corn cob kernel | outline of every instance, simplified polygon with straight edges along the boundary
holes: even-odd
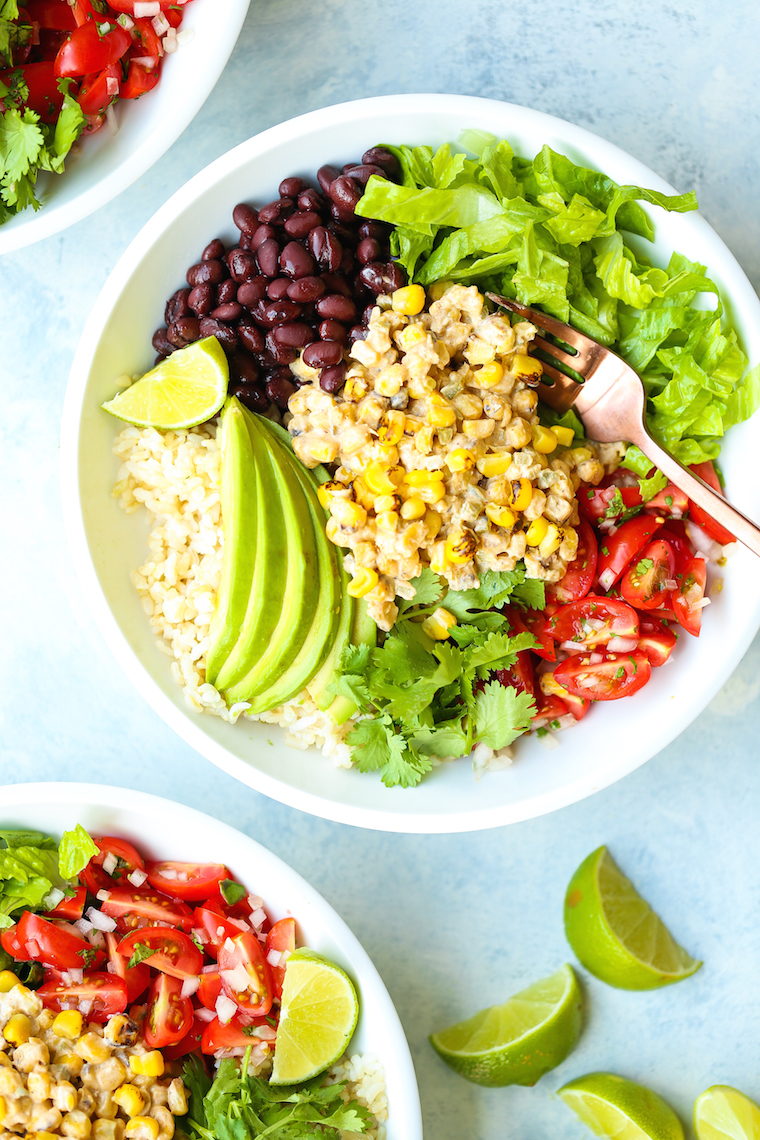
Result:
[[[404,472],[403,468],[392,466],[375,461],[371,461],[367,466],[363,476],[364,481],[373,499],[378,496],[393,494],[404,479]]]
[[[557,425],[552,428],[559,445],[566,447],[571,447],[574,437],[574,432],[573,428]]]
[[[513,357],[510,367],[512,374],[529,383],[533,380],[539,380],[543,371],[541,362],[538,358],[519,353]]]
[[[11,1044],[17,1046],[27,1042],[31,1034],[31,1021],[27,1015],[20,1013],[16,1013],[9,1019],[4,1028],[3,1035],[6,1041]]]
[[[478,470],[484,477],[488,478],[499,475],[504,474],[512,464],[513,458],[511,454],[493,455],[484,456],[478,459],[476,465]]]
[[[437,574],[443,574],[450,563],[447,557],[446,550],[446,544],[442,541],[434,544],[429,553],[430,568]]]
[[[356,530],[365,525],[367,516],[365,508],[355,501],[337,498],[333,498],[330,504],[330,511],[332,516],[342,528]]]
[[[477,541],[473,533],[460,524],[452,533],[446,541],[446,556],[451,563],[458,564],[463,564],[471,560],[477,548]]]
[[[428,531],[428,535],[430,540],[434,539],[440,531],[442,524],[442,518],[439,512],[429,509],[425,513],[424,520]]]
[[[462,448],[457,448],[449,452],[445,460],[446,464],[451,472],[459,472],[469,470],[474,466],[475,460],[475,455],[472,451]]]
[[[141,1055],[131,1055],[129,1059],[132,1074],[156,1077],[164,1075],[164,1058],[162,1054],[159,1050],[153,1050]]]
[[[127,1124],[125,1131],[125,1136],[130,1140],[134,1137],[137,1140],[158,1140],[159,1130],[160,1132],[158,1121],[151,1117],[143,1116],[135,1116]]]
[[[416,283],[395,290],[391,297],[391,306],[394,312],[405,315],[417,315],[424,309],[426,298],[424,288]]]
[[[524,511],[529,505],[533,495],[533,487],[529,480],[523,478],[515,480],[511,480],[507,496],[507,504],[514,510],[518,512]]]
[[[403,519],[408,521],[422,518],[426,512],[426,506],[423,500],[417,496],[413,496],[406,500],[402,505],[400,509],[400,514]]]
[[[395,511],[390,510],[382,512],[376,516],[376,524],[379,529],[390,531],[394,531],[398,529],[399,519],[399,514]]]
[[[545,518],[541,517],[533,521],[528,528],[526,535],[526,541],[529,546],[539,546],[546,537],[549,530],[549,523]]]
[[[532,425],[531,432],[534,449],[540,453],[547,454],[556,449],[558,442],[557,436],[553,430],[539,425]]]
[[[52,1030],[55,1035],[59,1037],[74,1041],[81,1036],[83,1030],[84,1022],[83,1016],[79,1011],[73,1010],[66,1010],[57,1015],[52,1025]]]
[[[428,288],[428,294],[432,302],[440,300],[447,290],[452,287],[454,283],[450,280],[442,279],[431,284]]]
[[[398,394],[404,382],[404,368],[399,364],[392,364],[384,368],[376,377],[374,383],[374,389],[379,394],[388,397],[392,397]]]
[[[366,395],[369,390],[369,385],[363,376],[348,377],[344,386],[342,395],[345,401],[354,403],[359,401]]]
[[[441,428],[453,427],[456,423],[456,411],[452,408],[438,405],[428,406],[427,419],[430,426]]]
[[[378,584],[379,578],[377,572],[371,569],[362,567],[357,569],[347,587],[347,591],[350,596],[356,598],[364,597],[368,593]]]
[[[518,517],[510,508],[490,503],[485,506],[485,512],[490,521],[496,525],[505,529],[509,529],[513,528],[517,521]]]
[[[562,536],[558,527],[555,524],[549,523],[546,534],[539,544],[539,554],[542,559],[546,559],[558,549],[561,544]]]
[[[477,386],[486,389],[491,389],[501,382],[505,373],[501,363],[495,360],[485,364],[473,374],[473,379]]]
[[[445,640],[449,638],[451,629],[458,624],[456,617],[447,610],[439,606],[429,617],[422,622],[422,629],[432,640]]]
[[[400,411],[390,410],[383,415],[378,428],[378,437],[382,442],[393,445],[398,444],[403,437],[406,424],[406,417],[404,413]]]
[[[416,469],[405,473],[403,480],[405,483],[413,487],[428,486],[433,482],[444,480],[442,470],[432,470]]]
[[[357,501],[367,510],[373,508],[375,496],[370,491],[365,482],[362,478],[358,477],[353,480],[353,490]]]
[[[142,1091],[133,1084],[127,1083],[116,1089],[112,1095],[113,1100],[130,1118],[141,1115],[147,1106],[146,1098]]]
[[[20,980],[11,970],[2,970],[0,973],[0,993],[7,993],[16,986],[20,984]]]
[[[373,503],[375,513],[379,514],[385,511],[392,510],[398,510],[400,505],[400,497],[397,495],[385,495],[376,497]]]

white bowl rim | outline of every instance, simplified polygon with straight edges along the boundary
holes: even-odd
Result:
[[[403,1109],[410,1140],[422,1140],[422,1123],[420,1097],[411,1052],[398,1014],[385,984],[371,958],[347,924],[317,890],[285,861],[245,833],[217,818],[185,805],[153,794],[126,788],[89,783],[41,782],[11,785],[4,788],[0,810],[0,822],[4,810],[11,807],[77,805],[105,808],[156,816],[167,812],[185,827],[188,835],[201,833],[210,826],[224,837],[225,833],[250,846],[252,855],[262,856],[286,875],[293,888],[309,898],[329,921],[330,930],[341,947],[357,979],[365,987],[371,981],[374,999],[383,1007],[382,1012],[393,1039],[394,1056],[400,1063],[402,1086]]]
[[[140,693],[165,722],[193,748],[237,780],[288,805],[333,821],[378,830],[406,833],[453,833],[488,829],[533,818],[566,807],[622,779],[657,754],[636,752],[615,766],[602,762],[573,781],[513,803],[436,813],[403,812],[340,803],[282,782],[253,767],[210,738],[167,698],[145,670],[116,621],[105,598],[88,547],[78,484],[79,418],[99,330],[128,278],[173,218],[230,171],[270,148],[329,124],[353,122],[379,111],[413,113],[435,112],[456,114],[470,109],[474,120],[479,110],[519,115],[549,136],[560,129],[567,146],[602,148],[612,160],[623,161],[636,183],[669,194],[679,193],[669,183],[627,152],[590,131],[548,114],[515,104],[470,96],[423,93],[380,96],[325,107],[283,122],[257,134],[220,157],[186,183],[148,221],[119,259],[91,310],[73,360],[63,409],[61,445],[61,478],[64,520],[73,561],[90,609],[111,650]],[[659,739],[659,752],[690,724],[730,676],[760,627],[760,594],[753,605],[747,605],[745,626],[733,639],[734,656],[715,665],[698,704],[691,703],[676,713]],[[760,300],[735,257],[701,215],[691,215],[688,222],[720,247],[732,270],[731,297],[741,296],[744,305],[755,311],[760,328]]]

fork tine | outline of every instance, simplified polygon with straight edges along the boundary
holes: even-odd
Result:
[[[517,313],[538,327],[564,341],[580,351],[595,345],[592,340],[568,325],[539,311],[527,307],[515,301],[488,291],[486,296],[495,303]]]
[[[541,399],[556,411],[565,412],[572,407],[583,386],[574,381],[564,373],[554,367],[542,361],[543,375],[554,381],[553,386],[541,381],[535,390]]]
[[[572,355],[540,336],[535,336],[531,344],[538,347],[544,352],[577,371],[580,359],[578,355]]]

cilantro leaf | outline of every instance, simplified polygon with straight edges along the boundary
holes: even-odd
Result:
[[[219,883],[220,892],[223,898],[228,905],[233,906],[247,895],[247,890],[243,885],[233,880],[225,879]]]
[[[483,691],[475,694],[475,738],[495,750],[505,747],[529,728],[531,719],[536,710],[533,698],[528,694],[492,681],[485,685]]]
[[[543,610],[546,605],[546,594],[544,582],[540,579],[526,578],[523,582],[516,585],[512,594],[511,600],[529,609]]]
[[[352,749],[352,758],[359,771],[365,772],[375,771],[382,768],[387,762],[390,748],[388,739],[389,731],[386,721],[390,718],[379,717],[374,719],[365,719],[358,721],[348,734],[346,738]]]
[[[425,728],[421,729],[412,737],[411,742],[416,752],[429,756],[435,756],[441,759],[461,757],[467,751],[467,738],[461,727],[461,715],[459,720],[453,720],[437,725],[435,729]]]
[[[449,590],[445,597],[445,607],[456,616],[458,621],[467,622],[472,616],[471,611],[486,610],[504,603],[518,585],[523,583],[525,579],[524,569],[520,568],[513,571],[487,571],[481,576],[479,588],[462,591]]]
[[[128,963],[128,968],[131,968],[151,957],[157,952],[143,943],[137,942]]]
[[[36,162],[44,144],[44,138],[39,126],[39,115],[27,108],[22,114],[14,107],[6,110],[4,115],[0,117],[0,175],[7,177],[10,186],[29,172],[31,165]]]
[[[411,581],[411,585],[415,587],[415,597],[405,605],[430,605],[440,601],[445,591],[445,586],[440,577],[429,568],[425,567],[418,576]]]
[[[512,636],[504,632],[491,634],[482,645],[471,648],[467,656],[467,665],[470,670],[488,672],[501,668],[507,668],[515,662],[517,652],[531,648],[537,644],[535,637],[528,632]]]

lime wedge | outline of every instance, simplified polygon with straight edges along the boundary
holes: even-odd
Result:
[[[610,985],[629,990],[649,990],[677,982],[694,974],[703,963],[692,958],[673,938],[661,920],[617,866],[605,847],[600,847],[583,862],[572,877],[566,893],[564,915],[566,936],[581,963],[593,974]]]
[[[229,379],[228,359],[216,337],[208,337],[173,353],[148,373],[101,406],[113,415],[136,426],[170,429],[189,428],[211,419],[220,410],[226,396]]]
[[[593,1073],[568,1083],[559,1090],[559,1095],[596,1136],[606,1137],[610,1140],[684,1140],[684,1132],[680,1122],[671,1108],[658,1094],[630,1080],[608,1073]]]
[[[533,1085],[547,1072],[562,1062],[574,1048],[580,1035],[582,998],[575,974],[568,964],[554,974],[533,984],[498,1006],[491,1007],[430,1037],[431,1044],[445,1062],[463,1077],[482,1086]]]
[[[291,1084],[308,1080],[327,1069],[341,1057],[353,1034],[358,1019],[359,1005],[354,986],[347,974],[337,966],[313,951],[298,949],[287,959],[271,1081],[274,1085]]]
[[[760,1140],[760,1107],[753,1101],[737,1090],[729,1086],[717,1085],[710,1088],[698,1097],[694,1107],[694,1129],[698,1140]]]

